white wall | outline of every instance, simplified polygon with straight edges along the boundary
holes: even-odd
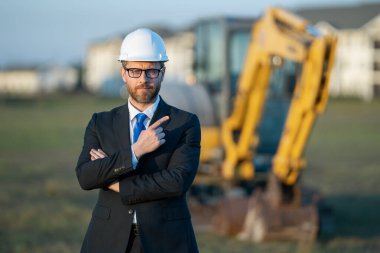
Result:
[[[36,95],[40,90],[40,80],[38,72],[34,70],[8,70],[4,71],[0,71],[0,95],[20,97],[28,97]]]
[[[373,40],[365,27],[358,29],[351,29],[339,30],[336,28],[325,22],[319,22],[318,27],[323,31],[332,33],[337,36],[337,43],[334,68],[331,76],[329,90],[331,96],[336,97],[340,96],[345,97],[356,97],[365,100],[371,100],[373,97],[373,80],[374,76],[373,65],[374,57]]]
[[[89,47],[84,67],[84,83],[88,90],[93,92],[97,92],[101,87],[105,80],[114,76],[118,74],[121,65],[117,60],[119,55],[122,38],[116,37],[108,40],[92,44]]]
[[[166,64],[165,82],[173,84],[195,84],[195,76],[193,71],[194,55],[194,46],[195,40],[193,32],[182,32],[170,37],[164,39],[167,52],[169,60]]]
[[[363,28],[359,30],[350,30],[340,31],[338,34],[338,39],[336,61],[336,69],[340,76],[336,79],[337,83],[332,83],[331,91],[331,95],[335,95],[357,97],[367,100],[371,100],[373,95],[372,91],[373,67],[373,52],[372,41],[368,34]]]

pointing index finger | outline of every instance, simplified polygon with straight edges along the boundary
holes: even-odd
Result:
[[[150,129],[155,129],[161,125],[163,123],[169,119],[169,116],[165,116],[161,118],[154,123],[148,128]]]

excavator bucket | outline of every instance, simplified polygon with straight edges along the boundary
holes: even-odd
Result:
[[[279,241],[286,240],[302,242],[311,242],[315,241],[320,230],[321,217],[326,215],[320,213],[320,196],[314,190],[305,188],[302,189],[298,184],[294,186],[288,186],[279,181],[273,173],[269,173],[266,185],[262,187],[257,187],[251,195],[247,197],[242,196],[227,198],[220,200],[214,220],[214,228],[220,234],[228,236],[237,236],[238,239],[251,241],[258,243],[266,241]]]
[[[271,206],[264,193],[259,190],[251,196],[249,200],[247,213],[242,231],[238,234],[238,238],[255,242],[286,240],[307,241],[313,241],[316,239],[318,231],[318,211],[316,205],[312,204],[305,206],[285,206],[275,207]]]
[[[236,236],[242,231],[244,223],[248,210],[248,202],[249,202],[247,197],[233,197],[231,198],[227,198],[220,201],[217,206],[215,214],[212,221],[214,228],[216,232],[222,235],[229,236]]]

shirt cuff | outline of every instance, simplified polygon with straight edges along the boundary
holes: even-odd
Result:
[[[132,158],[132,165],[133,169],[136,169],[138,162],[138,160],[134,152],[132,145],[131,144]]]

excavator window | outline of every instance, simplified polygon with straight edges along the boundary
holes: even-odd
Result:
[[[196,34],[197,38],[195,50],[196,58],[195,70],[198,81],[199,82],[206,86],[209,91],[213,93],[220,92],[221,89],[220,80],[224,70],[220,67],[223,60],[223,55],[219,52],[223,51],[224,46],[223,43],[223,32],[222,28],[217,21],[212,22],[205,22],[198,25],[196,29]]]
[[[262,119],[258,127],[259,143],[256,150],[256,154],[254,161],[256,171],[268,171],[272,165],[272,160],[277,150],[283,131],[289,108],[293,95],[298,76],[300,75],[302,69],[302,65],[286,59],[281,67],[273,69],[270,80],[270,84],[264,109],[262,116]]]
[[[241,30],[235,31],[231,33],[230,38],[229,57],[230,69],[229,67],[230,75],[230,90],[231,98],[235,96],[237,91],[238,79],[241,72],[244,64],[249,42],[251,38],[251,33],[250,29]]]

